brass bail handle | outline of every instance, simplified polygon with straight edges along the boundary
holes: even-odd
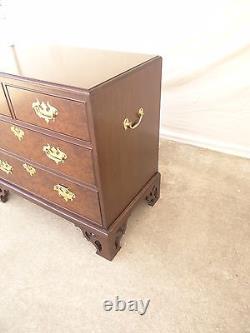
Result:
[[[127,118],[126,117],[123,123],[123,124],[125,130],[130,129],[134,129],[138,127],[141,123],[142,119],[144,115],[144,112],[143,108],[140,108],[138,112],[138,117],[139,117],[138,121],[134,122],[134,123]]]

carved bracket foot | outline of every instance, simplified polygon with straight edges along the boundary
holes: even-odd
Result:
[[[154,206],[155,204],[158,200],[160,196],[160,173],[158,178],[157,176],[156,182],[151,186],[151,187],[147,193],[145,199],[149,206]]]
[[[77,225],[81,230],[85,238],[92,243],[95,247],[97,251],[95,252],[99,255],[109,260],[112,260],[120,249],[121,247],[120,243],[123,235],[124,235],[125,231],[126,231],[127,221],[121,225],[117,228],[105,234],[93,232],[87,230],[83,227]]]
[[[9,191],[4,189],[1,187],[0,188],[0,201],[4,203],[7,202],[9,193]]]
[[[132,209],[136,203],[142,200],[147,200],[148,205],[152,206],[156,203],[160,196],[160,181],[161,177],[160,173],[156,173],[152,178],[143,191],[136,197],[132,203],[116,220],[108,229],[100,230],[91,227],[84,224],[74,222],[76,227],[80,228],[85,238],[89,241],[95,246],[97,254],[109,260],[112,260],[120,249],[121,247],[121,240],[126,230],[127,225],[127,221],[130,215]]]

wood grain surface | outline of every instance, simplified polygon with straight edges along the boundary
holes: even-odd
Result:
[[[90,97],[94,122],[102,194],[102,198],[104,206],[104,220],[107,226],[111,224],[121,213],[148,181],[158,170],[159,121],[161,77],[161,58],[159,57],[112,81],[105,85],[101,85],[92,91]],[[134,122],[138,121],[138,111],[142,106],[145,114],[139,127],[125,131],[123,125],[125,117]]]
[[[78,181],[85,183],[94,185],[95,181],[92,157],[92,148],[86,148],[76,145],[71,144],[44,134],[37,132],[15,125],[14,126],[22,130],[24,134],[20,142],[11,130],[12,124],[8,122],[4,122],[0,121],[0,136],[1,148],[15,153],[20,156],[47,167],[55,171],[68,176]],[[63,163],[55,163],[53,160],[49,159],[43,150],[43,147],[49,145],[52,147],[58,148],[68,156]]]
[[[42,73],[32,79],[21,71],[24,60],[16,66],[21,72],[16,76],[11,73],[0,73],[6,98],[5,102],[9,107],[12,118],[0,115],[0,159],[13,167],[10,174],[0,170],[0,186],[3,201],[7,200],[7,189],[13,190],[34,202],[68,219],[80,227],[84,236],[97,248],[97,253],[111,261],[119,250],[121,237],[125,232],[128,218],[132,210],[141,200],[145,200],[152,207],[160,197],[160,175],[158,171],[159,130],[162,58],[157,56],[116,54],[103,51],[89,52],[81,51],[73,56],[77,58],[83,54],[88,55],[90,67],[86,65],[80,66],[82,60],[78,62],[70,76],[78,82],[88,82],[87,86],[70,87],[73,81],[69,79],[66,69],[59,73],[60,81],[43,82],[45,74],[58,79],[54,72],[46,73],[46,69],[50,68],[50,63],[43,67],[30,61],[30,73]],[[55,108],[58,112],[54,120],[46,121],[38,116],[32,106],[35,101]],[[63,163],[56,163],[45,154],[44,148],[48,147],[58,149],[67,156]],[[13,133],[13,126],[23,131],[23,139]],[[24,167],[25,163],[35,169],[34,175],[30,175]],[[91,55],[97,56],[95,74],[91,70],[94,59]],[[124,124],[126,118],[133,126],[125,131]],[[64,192],[56,192],[54,186],[64,186]],[[64,49],[64,56],[77,51],[72,49]],[[66,190],[72,197],[68,200],[63,199]],[[43,61],[55,61],[52,56],[49,60],[45,56]],[[139,115],[139,110],[143,110],[143,115]],[[103,64],[100,59],[107,59]]]
[[[48,94],[43,94],[38,91],[36,92],[9,86],[7,88],[10,99],[16,118],[23,121],[58,132],[60,132],[84,140],[89,141],[89,133],[87,120],[86,118],[85,103],[82,103],[50,95],[48,90]],[[32,104],[38,100],[41,102],[48,103],[59,111],[54,121],[50,121],[47,124],[45,120],[38,117],[32,108]]]
[[[69,181],[50,172],[48,172],[35,166],[36,172],[34,176],[30,176],[24,168],[23,165],[25,163],[29,164],[29,162],[23,159],[13,157],[0,150],[0,160],[7,162],[8,164],[12,166],[13,170],[11,174],[7,174],[0,169],[0,178],[6,179],[7,181],[20,187],[45,199],[52,204],[55,204],[74,213],[87,218],[101,226],[101,217],[99,205],[98,192]],[[58,184],[62,185],[70,189],[74,193],[76,197],[71,201],[66,202],[54,189],[53,187]]]

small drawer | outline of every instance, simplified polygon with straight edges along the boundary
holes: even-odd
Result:
[[[9,116],[11,116],[7,102],[5,96],[1,83],[0,84],[0,114],[3,115],[11,117]]]
[[[7,122],[0,121],[0,147],[6,150],[45,166],[51,169],[73,178],[84,183],[95,185],[95,181],[92,156],[92,149],[72,144],[52,137],[47,135],[20,127]]]
[[[54,174],[33,166],[21,159],[18,159],[8,155],[0,151],[0,178],[4,179],[11,183],[16,185],[48,201],[49,203],[57,205],[82,217],[89,219],[94,223],[101,225],[102,224],[99,203],[98,192],[95,191],[83,186],[78,185]]]
[[[9,86],[7,86],[8,93],[17,119],[26,122],[64,134],[87,141],[90,141],[86,110],[86,102],[79,102],[67,99],[62,97],[58,97],[47,94],[32,91],[20,88]]]

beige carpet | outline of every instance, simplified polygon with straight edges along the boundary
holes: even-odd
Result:
[[[201,149],[162,140],[160,154],[160,167],[162,174],[162,191],[161,198],[153,209],[142,203],[134,212],[129,221],[127,232],[123,240],[123,247],[112,263],[94,254],[94,248],[82,236],[81,232],[71,224],[12,193],[9,202],[0,206],[0,333],[35,333],[126,332],[203,333],[212,332],[245,333],[250,332],[250,287],[249,283],[250,269],[250,161]],[[116,296],[128,301],[135,299],[151,300],[146,314],[142,317],[136,312],[104,312],[102,303],[107,299],[114,300]]]

